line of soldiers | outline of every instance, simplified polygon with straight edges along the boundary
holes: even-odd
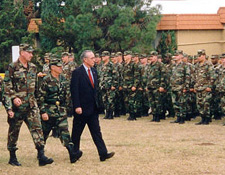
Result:
[[[225,65],[223,62],[225,58],[225,54],[220,55],[211,55],[212,63],[208,59],[205,50],[203,49],[198,51],[194,57],[184,54],[182,50],[177,50],[173,56],[168,53],[164,59],[155,51],[151,51],[150,55],[134,53],[130,51],[111,53],[107,51],[103,51],[100,56],[97,52],[96,57],[96,66],[99,76],[99,103],[101,107],[101,111],[106,110],[106,114],[104,119],[110,119],[129,113],[128,120],[136,120],[136,118],[143,116],[148,116],[148,111],[150,107],[153,117],[152,122],[158,122],[162,119],[165,119],[166,112],[168,117],[177,117],[177,119],[170,123],[177,123],[182,124],[200,115],[201,121],[196,125],[207,125],[211,122],[212,118],[217,119],[221,119],[225,111],[225,97],[223,96],[224,78],[223,73]],[[221,62],[219,65],[219,58]]]

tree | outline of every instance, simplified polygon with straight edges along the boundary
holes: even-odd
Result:
[[[0,31],[0,61],[1,59],[0,66],[0,72],[4,72],[6,66],[10,61],[11,63],[11,49],[13,45],[19,45],[22,41],[23,37],[28,36],[27,27],[27,21],[25,16],[23,12],[23,4],[19,3],[14,4],[14,0],[2,0],[0,3],[0,22],[1,26]]]
[[[40,29],[41,36],[51,43],[44,43],[44,48],[48,48],[48,50],[57,46],[61,46],[71,52],[80,53],[85,49],[92,49],[96,51],[101,51],[105,50],[114,51],[121,51],[130,50],[142,52],[150,52],[152,49],[152,42],[154,41],[156,34],[156,26],[160,18],[160,7],[150,8],[151,0],[139,0],[141,1],[133,0],[86,0],[82,1],[78,0],[65,0],[65,6],[58,5],[63,1],[56,0],[42,1],[42,11],[41,16],[43,23]]]

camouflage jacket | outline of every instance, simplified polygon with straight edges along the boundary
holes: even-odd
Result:
[[[67,80],[70,81],[71,79],[72,73],[74,69],[75,71],[75,69],[77,66],[78,65],[74,62],[68,62],[68,63],[63,65],[63,73]]]
[[[183,62],[178,63],[180,64],[174,64],[174,66],[172,68],[172,75],[170,77],[170,82],[171,90],[174,91],[181,91],[185,89],[185,90],[189,90],[191,77],[190,73],[190,69],[188,65],[187,67],[187,64]]]
[[[131,89],[134,85],[136,88],[134,78],[134,64],[131,62],[128,64],[125,63],[123,67],[122,75],[123,79],[122,84],[123,89]]]
[[[6,110],[13,110],[13,111],[17,110],[21,110],[23,111],[28,109],[29,108],[37,107],[37,102],[34,95],[35,91],[36,80],[37,76],[36,77],[37,70],[36,66],[32,63],[28,63],[28,67],[26,69],[18,59],[16,62],[9,64],[8,68],[5,73],[5,77],[3,83],[3,90],[2,88],[3,94],[3,103],[5,107]],[[17,97],[20,98],[22,102],[22,106],[16,107],[13,103],[13,99]]]
[[[50,74],[48,74],[48,75],[44,77],[41,85],[39,90],[38,97],[38,103],[40,110],[40,112],[41,114],[46,113],[50,116],[48,117],[54,117],[65,116],[66,114],[66,107],[68,106],[68,102],[67,95],[68,97],[67,85],[66,86],[67,81],[66,78],[62,75],[59,76],[59,80],[58,80]]]
[[[123,64],[119,63],[115,63],[117,64],[115,66],[118,72],[118,87],[121,86],[122,86],[123,76],[122,78],[123,74],[122,75],[123,68]]]
[[[154,89],[158,89],[159,87],[163,87],[165,89],[167,88],[166,77],[166,69],[163,63],[161,63],[157,61],[155,63],[149,64],[148,65],[146,74],[147,82],[146,86],[149,90]]]
[[[212,64],[208,61],[206,61],[202,64],[198,63],[196,65],[195,74],[194,79],[195,77],[195,83],[194,87],[196,91],[204,91],[207,87],[211,88],[213,87],[214,79],[215,81],[213,70]]]
[[[119,75],[117,70],[115,66],[110,62],[109,63],[105,65],[103,64],[101,67],[99,77],[100,75],[99,80],[100,80],[99,83],[99,88],[102,89],[110,89],[113,85],[116,88],[118,88],[118,79]]]
[[[218,75],[220,76],[218,76],[216,82],[218,83],[215,83],[217,93],[218,92],[223,92],[224,94],[225,90],[225,67],[221,65],[219,69],[216,71],[218,71]]]

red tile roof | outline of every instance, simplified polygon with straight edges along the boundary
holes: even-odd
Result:
[[[225,21],[225,7],[221,7],[218,11],[218,13],[216,14],[167,14],[163,15],[163,16],[157,27],[157,30],[206,30],[210,29],[213,30],[220,29],[224,29],[223,23],[224,25]]]

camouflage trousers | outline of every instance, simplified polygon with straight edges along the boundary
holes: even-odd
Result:
[[[221,92],[219,95],[220,99],[219,109],[220,108],[223,115],[225,115],[225,92]]]
[[[214,117],[221,115],[223,113],[221,108],[220,103],[221,98],[222,98],[224,97],[219,95],[221,94],[219,92],[215,92],[215,90],[212,94],[213,97],[211,101],[210,112],[211,112],[211,116],[215,116]]]
[[[115,107],[115,101],[116,91],[114,90],[108,90],[104,89],[103,91],[102,89],[102,97],[104,106],[106,110],[107,111],[112,110],[110,111],[114,111]]]
[[[197,101],[197,107],[201,116],[207,117],[210,118],[210,106],[212,97],[212,93],[210,92],[202,91],[198,91],[196,94],[196,99],[197,97],[196,103]]]
[[[193,114],[197,114],[198,110],[197,109],[196,98],[196,94],[193,92],[189,92],[186,94],[187,106],[187,114],[191,115]]]
[[[59,135],[60,140],[63,146],[68,146],[71,141],[70,134],[68,128],[68,124],[67,117],[65,116],[61,117],[49,117],[49,120],[45,121],[42,120],[42,125],[44,137],[45,144],[46,142],[50,132],[53,128],[54,127]]]
[[[141,108],[140,106],[141,114],[144,115],[148,115],[148,111],[150,107],[148,99],[148,96],[146,91],[142,91],[141,95],[142,93],[141,98]]]
[[[176,116],[179,117],[186,117],[186,94],[182,93],[184,92],[178,91],[172,91],[172,100],[173,106],[175,113]]]
[[[171,91],[167,92],[166,91],[166,95],[165,93],[163,97],[162,96],[163,110],[164,112],[168,111],[170,116],[174,116],[175,114],[173,106],[172,99]]]
[[[124,96],[123,91],[118,91],[117,89],[115,96],[115,101],[114,102],[115,106],[114,104],[115,108],[115,113],[119,113],[120,114],[125,111],[125,109]]]
[[[41,125],[39,110],[38,108],[34,108],[26,111],[20,112],[22,111],[15,111],[15,114],[13,118],[8,118],[9,129],[8,132],[8,138],[7,149],[10,151],[17,150],[17,143],[21,126],[22,126],[23,121],[25,122],[28,128],[33,139],[34,145],[35,143],[36,148],[40,148],[40,147],[44,146],[44,139],[42,130]]]
[[[98,90],[97,95],[98,93],[97,100],[99,107],[100,112],[101,111],[104,111],[104,107],[102,95],[102,91]]]
[[[162,96],[166,94],[164,93],[160,93],[158,89],[153,89],[149,90],[149,100],[151,107],[153,116],[154,115],[161,115],[163,112],[162,97]]]
[[[134,105],[135,105],[137,109],[137,114],[138,112],[141,116],[143,108],[142,104],[143,96],[143,91],[139,90],[137,90],[136,93],[135,97],[135,101]]]
[[[131,114],[133,114],[137,113],[137,102],[135,101],[137,93],[136,91],[133,91],[129,89],[126,89],[125,91],[124,89],[125,103],[127,111]]]

